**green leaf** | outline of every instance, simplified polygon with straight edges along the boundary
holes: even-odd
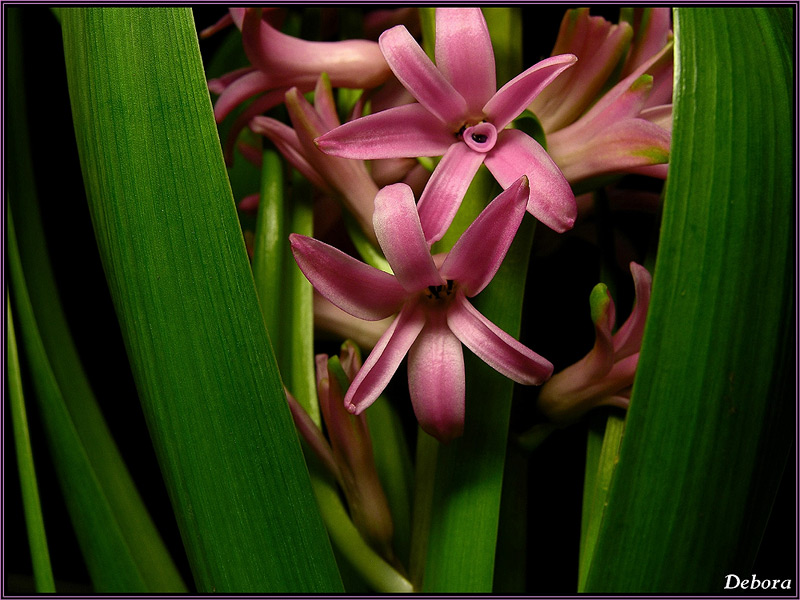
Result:
[[[22,493],[25,520],[31,552],[35,585],[37,593],[52,593],[56,591],[53,577],[38,488],[27,418],[10,299],[7,295],[7,365],[8,387],[15,446]]]
[[[146,418],[199,590],[205,592],[342,591],[330,545],[314,501],[309,478],[288,410],[261,313],[222,158],[190,10],[186,8],[70,8],[63,11],[65,55],[78,148],[98,245]]]
[[[34,340],[25,349],[31,366],[44,374],[42,379],[33,379],[33,386],[42,417],[46,422],[55,423],[67,410],[67,418],[58,427],[75,430],[78,438],[60,437],[67,442],[78,444],[77,448],[65,448],[57,444],[55,435],[48,440],[55,462],[64,466],[60,472],[62,487],[74,526],[90,521],[84,513],[108,514],[112,520],[93,529],[78,530],[78,538],[93,581],[98,590],[116,589],[116,581],[125,581],[128,575],[116,576],[109,562],[108,548],[96,541],[106,535],[111,539],[121,533],[124,538],[113,552],[122,555],[129,553],[136,564],[130,567],[144,583],[142,591],[185,591],[185,586],[162,541],[123,461],[104,419],[82,366],[61,305],[45,243],[45,237],[40,216],[28,137],[25,95],[23,87],[21,42],[18,38],[21,27],[17,25],[9,28],[9,47],[16,49],[8,54],[7,73],[10,92],[7,97],[7,109],[10,116],[8,131],[8,188],[19,249],[20,270],[17,284],[25,287],[31,313],[22,308],[22,290],[13,289],[19,309],[26,316],[23,338]],[[88,458],[89,465],[75,464],[62,458],[77,453]],[[97,478],[98,488],[84,487],[80,482],[82,477]],[[20,20],[20,9],[14,8],[7,13],[11,23]],[[86,498],[88,503],[79,502],[77,498]]]
[[[723,589],[725,573],[749,574],[793,438],[794,399],[791,390],[794,224],[791,30],[792,12],[789,8],[679,8],[675,9],[676,75],[672,154],[649,316],[623,441],[584,592],[712,593]]]

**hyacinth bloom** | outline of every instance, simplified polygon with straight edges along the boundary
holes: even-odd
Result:
[[[637,173],[666,178],[671,138],[672,48],[669,8],[654,8],[635,12],[635,28],[624,22],[614,26],[601,17],[590,17],[587,9],[573,9],[565,14],[553,54],[569,51],[578,56],[578,64],[541,93],[529,107],[540,121],[547,136],[548,151],[569,181],[573,183],[602,175],[617,173]],[[619,63],[625,51],[628,51],[622,71],[622,80],[597,100],[597,94]]]
[[[615,335],[611,333],[616,319],[614,302],[604,284],[597,284],[590,295],[591,313],[595,328],[596,336],[594,347],[583,359],[556,374],[542,387],[538,401],[539,408],[554,423],[564,425],[574,422],[592,408],[605,405],[628,408],[650,299],[651,276],[645,268],[633,262],[629,265],[634,279],[636,298],[631,314]]]
[[[330,42],[316,42],[299,39],[282,33],[268,21],[271,10],[264,11],[264,19],[260,9],[233,8],[225,20],[203,32],[204,36],[217,31],[221,25],[233,22],[241,30],[244,50],[252,65],[209,81],[209,90],[219,95],[214,108],[216,121],[220,122],[246,100],[260,95],[237,119],[233,125],[226,149],[226,157],[230,159],[235,138],[252,118],[282,103],[286,92],[294,86],[304,93],[312,90],[321,73],[326,73],[335,87],[366,89],[377,86],[384,82],[391,74],[377,44],[368,40],[349,40]]]
[[[331,156],[320,151],[313,142],[315,138],[336,127],[340,124],[335,105],[330,80],[325,76],[320,76],[315,85],[314,107],[304,98],[297,88],[293,88],[286,93],[285,100],[293,128],[273,118],[258,115],[250,121],[250,127],[255,133],[263,135],[272,141],[284,157],[301,173],[318,188],[327,194],[340,198],[370,240],[376,242],[372,226],[372,218],[374,199],[379,190],[362,161]]]
[[[384,187],[375,198],[374,226],[379,243],[394,274],[384,272],[362,263],[338,250],[314,239],[294,234],[290,236],[293,253],[300,268],[319,293],[346,312],[365,320],[378,320],[400,312],[378,342],[352,383],[344,399],[347,409],[356,414],[362,413],[381,393],[407,353],[410,396],[417,419],[424,430],[442,441],[452,440],[464,431],[465,378],[462,343],[499,372],[522,384],[540,384],[552,374],[552,364],[488,321],[466,299],[479,293],[493,277],[505,256],[524,215],[529,193],[527,180],[522,177],[492,201],[463,234],[448,254],[432,256],[422,228],[412,192],[404,183]]]
[[[352,521],[366,542],[389,562],[395,561],[392,545],[393,525],[389,506],[375,467],[371,440],[365,415],[354,416],[344,408],[344,391],[361,366],[359,352],[352,342],[343,343],[339,358],[320,354],[315,357],[317,386],[320,407],[329,442],[296,400],[287,391],[287,398],[296,427],[303,438],[328,471],[335,477],[344,493]]]
[[[397,26],[382,33],[379,42],[381,50],[395,75],[416,99],[417,103],[390,108],[347,123],[320,137],[316,142],[323,151],[339,156],[364,159],[443,156],[419,200],[419,213],[426,239],[430,242],[440,239],[447,230],[477,170],[483,163],[505,189],[524,174],[528,177],[530,188],[527,209],[538,219],[560,233],[572,227],[576,212],[574,197],[569,185],[556,165],[539,144],[522,131],[506,128],[531,102],[539,93],[576,60],[574,55],[556,56],[539,62],[497,90],[494,57],[487,25],[479,8],[437,8],[436,13],[435,66],[404,26]]]

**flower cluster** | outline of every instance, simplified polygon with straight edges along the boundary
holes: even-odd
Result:
[[[310,42],[279,32],[281,10],[233,9],[210,33],[231,22],[239,28],[250,66],[209,82],[210,89],[219,95],[214,112],[221,121],[236,107],[257,96],[240,111],[225,147],[230,159],[237,134],[245,127],[269,139],[288,161],[314,185],[320,195],[338,201],[382,259],[369,265],[352,256],[352,248],[295,233],[290,236],[291,250],[300,269],[317,290],[318,321],[344,334],[354,318],[381,324],[354,332],[373,348],[343,397],[343,407],[359,415],[381,394],[407,354],[410,399],[421,428],[445,443],[463,433],[465,407],[464,346],[505,376],[524,385],[541,385],[551,376],[553,365],[485,318],[469,301],[489,284],[508,251],[526,212],[559,234],[571,230],[579,213],[572,186],[627,172],[665,178],[670,142],[672,51],[668,9],[636,10],[616,26],[582,8],[566,12],[552,55],[530,67],[498,88],[492,39],[480,8],[440,8],[435,10],[435,63],[413,37],[418,25],[411,10],[384,11],[372,21],[393,24],[374,40]],[[449,251],[435,253],[432,246],[444,238],[476,173],[484,166],[503,190],[466,229]],[[574,404],[575,389],[559,382],[572,376],[560,374],[542,395],[541,406],[551,415],[561,415],[557,406]],[[344,114],[333,93],[337,88],[363,89],[362,96]],[[541,124],[547,148],[516,125],[532,113]],[[292,126],[264,111],[284,104]],[[610,322],[604,318],[603,335],[610,336]],[[259,156],[244,146],[242,150],[256,162]],[[313,90],[313,105],[303,95]],[[638,283],[645,278],[634,269]]]
[[[337,501],[347,506],[327,523],[336,544],[348,544],[340,527],[349,527],[362,542],[356,554],[373,558],[352,563],[358,570],[389,569],[398,590],[413,587],[387,498],[373,451],[365,410],[378,400],[405,361],[410,403],[421,430],[445,444],[464,434],[467,397],[464,348],[519,385],[540,386],[537,407],[547,421],[532,428],[547,433],[574,422],[597,405],[628,406],[649,299],[650,274],[631,262],[638,301],[631,315],[615,335],[615,306],[604,285],[597,285],[591,297],[596,343],[586,358],[554,375],[554,365],[483,315],[471,301],[488,286],[506,258],[527,213],[556,233],[547,238],[559,239],[590,212],[594,196],[574,193],[601,190],[604,199],[623,195],[638,211],[653,207],[652,191],[621,192],[612,186],[625,173],[665,178],[670,142],[672,51],[669,9],[635,9],[616,25],[583,9],[567,10],[551,55],[498,85],[494,48],[485,17],[480,8],[437,8],[434,14],[435,38],[427,53],[416,39],[425,28],[416,9],[374,11],[362,24],[368,39],[310,42],[280,31],[285,9],[234,8],[204,36],[233,23],[238,28],[250,66],[209,81],[218,120],[234,119],[224,146],[229,162],[237,148],[251,163],[260,164],[263,152],[252,141],[264,139],[315,189],[314,236],[288,233],[289,250],[298,268],[314,288],[314,325],[345,340],[339,357],[316,356],[316,398],[287,396],[296,427],[328,480],[338,483]],[[475,199],[474,178],[498,184],[496,197]],[[316,423],[301,406],[317,408],[323,419]],[[255,208],[260,199],[248,195],[239,207]],[[370,351],[363,363],[353,340]],[[471,198],[467,209],[453,227],[465,197]]]

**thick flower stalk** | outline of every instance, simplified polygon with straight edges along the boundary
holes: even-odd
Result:
[[[325,353],[315,356],[317,385],[320,408],[329,440],[323,434],[296,400],[287,392],[287,397],[296,427],[311,449],[339,484],[345,496],[350,514],[354,524],[366,542],[389,563],[397,563],[392,547],[393,525],[390,509],[375,466],[371,440],[365,415],[354,416],[344,408],[344,392],[362,364],[358,350],[351,341],[342,345],[340,356],[329,358]]]
[[[263,19],[261,9],[249,8],[233,8],[223,24],[233,22],[241,30],[244,49],[251,65],[209,81],[209,90],[219,95],[214,107],[215,119],[220,122],[245,101],[258,96],[234,122],[226,147],[226,158],[230,159],[236,137],[252,118],[282,103],[287,90],[295,87],[304,93],[312,90],[320,74],[327,73],[333,86],[360,89],[374,88],[384,82],[391,73],[376,43],[368,40],[348,40],[332,42],[317,42],[302,40],[282,33],[268,21],[271,11],[264,11]],[[211,34],[220,27],[214,27],[206,31]]]
[[[576,212],[574,197],[568,183],[554,162],[539,144],[522,131],[506,128],[556,77],[576,61],[573,55],[556,56],[539,62],[497,90],[494,55],[486,22],[479,8],[437,8],[436,14],[435,66],[404,26],[397,26],[384,32],[379,39],[380,48],[394,74],[416,99],[417,103],[390,108],[347,123],[318,138],[317,143],[323,151],[339,156],[364,159],[443,156],[419,200],[419,212],[426,241],[431,242],[441,239],[449,226],[476,172],[483,163],[505,189],[524,174],[531,184],[526,209],[554,230],[562,232],[572,227]]]
[[[555,424],[566,425],[575,421],[592,408],[605,405],[623,408],[628,407],[639,355],[650,296],[651,276],[645,268],[633,262],[629,265],[634,281],[636,297],[633,309],[629,317],[616,333],[612,335],[612,330],[615,324],[615,305],[605,285],[601,283],[594,288],[590,296],[591,313],[595,328],[596,336],[594,347],[584,358],[555,375],[542,387],[538,401],[539,409]]]
[[[380,339],[353,381],[344,399],[347,409],[359,415],[381,394],[407,353],[410,396],[417,419],[424,430],[442,441],[448,441],[462,434],[464,425],[465,379],[462,343],[496,370],[517,382],[528,385],[543,383],[552,373],[552,364],[485,319],[468,301],[490,282],[505,256],[524,215],[529,193],[527,180],[522,177],[492,201],[464,233],[448,254],[431,256],[410,188],[402,183],[384,187],[375,198],[374,226],[378,240],[394,275],[375,269],[328,245],[311,238],[295,234],[290,236],[293,253],[300,268],[319,293],[346,312],[365,320],[377,320],[399,313]]]
[[[653,8],[635,12],[635,28],[624,22],[615,26],[601,17],[590,17],[588,9],[573,9],[565,14],[553,54],[570,52],[578,56],[578,63],[539,95],[529,107],[541,123],[547,137],[548,151],[571,184],[607,174],[638,173],[665,178],[671,140],[672,48],[669,8]],[[622,79],[598,99],[599,93],[623,60]]]

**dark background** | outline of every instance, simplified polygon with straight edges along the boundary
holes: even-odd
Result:
[[[189,586],[192,578],[146,428],[94,240],[90,218],[83,191],[73,133],[58,23],[46,8],[24,7],[26,90],[37,188],[48,243],[61,298],[85,367],[114,436],[150,511]],[[586,432],[585,422],[555,434],[532,456],[528,481],[531,504],[528,526],[530,575],[527,589],[534,594],[572,594],[577,584],[577,556]],[[577,235],[559,246],[540,227],[537,238],[526,300],[526,314],[551,314],[556,309],[576,316],[573,323],[555,325],[551,320],[525,320],[523,335],[539,341],[536,349],[556,363],[557,370],[577,360],[592,346],[593,330],[586,316],[589,291],[599,281],[601,258],[593,244]],[[92,589],[53,471],[34,403],[28,403],[29,418],[53,568],[61,592],[87,593]],[[4,491],[4,565],[6,593],[32,592],[30,559],[24,527],[9,416],[6,411]],[[785,578],[795,573],[795,534],[796,530],[795,465],[790,460],[754,570],[762,578]],[[526,65],[550,54],[565,6],[525,11]],[[617,225],[636,247],[642,247],[641,232],[648,233],[659,225],[653,216],[622,215]],[[532,399],[521,394],[515,401],[513,427],[517,433],[539,418],[531,408]],[[194,11],[199,31],[225,14],[222,7],[208,6]],[[618,315],[625,317],[633,295],[629,285],[618,290]],[[204,56],[211,56],[225,34],[200,42]],[[617,8],[601,7],[591,11],[616,21]],[[564,265],[569,265],[569,278],[564,278]]]

